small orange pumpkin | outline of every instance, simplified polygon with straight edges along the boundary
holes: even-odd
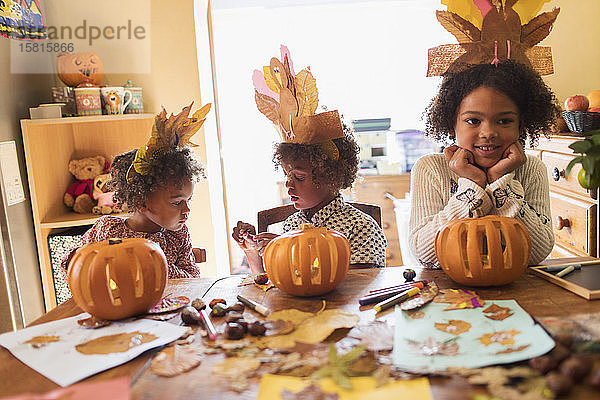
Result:
[[[437,233],[435,241],[435,250],[439,263],[450,278],[459,283],[470,286],[494,286],[507,284],[517,279],[525,270],[528,264],[531,250],[531,241],[528,231],[521,222],[513,218],[490,215],[479,218],[468,218],[452,221],[447,224]]]
[[[350,245],[345,236],[339,232],[307,224],[302,226],[300,230],[290,231],[274,239],[266,246],[263,258],[266,271],[272,283],[281,290],[289,294],[297,296],[314,296],[323,294],[331,291],[343,281],[349,268],[350,258]]]
[[[100,319],[116,320],[143,313],[155,305],[161,299],[167,280],[167,263],[165,255],[158,244],[149,240],[141,238],[131,238],[123,239],[117,238],[85,245],[76,252],[69,263],[68,272],[68,281],[74,301],[85,311]]]
[[[96,53],[92,52],[86,52],[70,54],[64,52],[57,55],[57,70],[59,78],[68,86],[75,87],[83,83],[88,83],[94,85],[101,85],[104,75],[104,69],[102,61]]]

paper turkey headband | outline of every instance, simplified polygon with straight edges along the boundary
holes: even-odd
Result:
[[[160,155],[173,148],[186,146],[193,147],[197,147],[198,145],[191,143],[190,139],[202,126],[211,107],[211,103],[207,104],[195,112],[190,119],[188,118],[193,102],[188,106],[183,108],[179,114],[171,116],[167,118],[167,113],[163,106],[161,112],[155,116],[155,120],[153,126],[151,136],[145,145],[137,149],[134,161],[127,171],[126,178],[130,184],[135,173],[146,176]]]
[[[535,46],[549,34],[560,10],[556,8],[552,11],[536,15],[547,0],[442,0],[442,4],[449,6],[447,11],[436,11],[436,16],[441,25],[458,39],[459,44],[442,45],[428,50],[428,67],[427,76],[439,76],[448,71],[452,72],[466,65],[486,63],[497,63],[501,60],[511,59],[532,67],[539,75],[548,75],[554,72],[551,47]]]
[[[281,59],[271,58],[269,66],[264,66],[262,71],[255,70],[253,74],[253,80],[255,91],[255,99],[258,110],[273,122],[280,134],[283,142],[309,144],[322,144],[328,153],[333,159],[337,159],[339,155],[337,148],[331,139],[345,137],[338,111],[331,111],[315,114],[318,103],[318,93],[315,79],[311,73],[309,67],[295,74],[289,50],[286,46],[281,45]]]

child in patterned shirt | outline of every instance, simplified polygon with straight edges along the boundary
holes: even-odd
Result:
[[[444,154],[430,154],[419,159],[411,171],[411,194],[410,243],[412,252],[423,266],[430,268],[440,268],[434,249],[435,234],[448,222],[459,218],[480,217],[490,214],[515,218],[522,222],[529,232],[533,244],[529,264],[537,264],[551,252],[554,241],[551,219],[547,171],[541,160],[524,152],[524,145],[527,139],[533,146],[541,134],[552,130],[558,113],[555,96],[538,74],[529,67],[511,60],[504,60],[495,65],[487,63],[476,65],[445,75],[438,93],[426,111],[426,134],[439,141],[452,140],[455,144],[445,148]]]
[[[316,226],[335,230],[344,234],[349,241],[351,250],[350,265],[356,268],[362,267],[385,266],[386,239],[381,228],[373,218],[344,201],[340,193],[342,189],[352,186],[358,170],[358,156],[359,148],[348,128],[344,128],[345,136],[332,140],[339,153],[339,159],[333,160],[321,144],[288,143],[283,141],[276,146],[273,158],[276,168],[281,167],[286,176],[286,186],[291,201],[298,211],[284,221],[283,232],[299,229],[301,224],[310,223]],[[268,242],[279,235],[266,232],[256,234],[255,226],[238,220],[237,226],[233,230],[232,236],[244,251],[251,269],[253,273],[264,272],[262,253]]]
[[[111,189],[115,191],[114,198],[117,204],[125,204],[134,213],[130,217],[124,218],[109,215],[100,217],[95,223],[82,237],[83,245],[106,240],[110,238],[144,238],[158,243],[165,254],[168,265],[168,278],[187,278],[200,276],[192,250],[192,244],[188,228],[185,223],[190,213],[189,203],[192,197],[194,185],[199,179],[205,177],[203,165],[197,159],[185,142],[190,136],[188,126],[195,124],[196,131],[204,120],[200,118],[187,118],[191,105],[180,114],[169,118],[175,118],[175,122],[166,120],[164,112],[157,116],[158,126],[165,129],[175,126],[169,134],[177,136],[176,140],[166,141],[176,144],[151,152],[150,148],[152,139],[142,148],[147,150],[144,156],[139,156],[139,150],[131,150],[114,158],[111,170],[112,179],[110,183]],[[144,169],[136,168],[145,156],[149,160]],[[185,114],[179,121],[188,121],[190,125],[177,127],[177,119]],[[69,261],[75,250],[61,263],[65,271]],[[165,124],[161,125],[159,119],[162,114]],[[182,131],[188,130],[187,137]]]

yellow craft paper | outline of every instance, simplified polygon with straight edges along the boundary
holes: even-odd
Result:
[[[442,4],[447,6],[447,10],[459,15],[475,25],[477,27],[481,29],[483,19],[479,10],[472,0],[441,0]],[[547,3],[551,0],[530,0],[526,1],[518,1],[512,8],[519,16],[521,21],[521,25],[525,25],[527,23],[537,15],[545,3]],[[506,0],[501,0],[504,5]]]
[[[345,400],[403,398],[413,400],[428,400],[432,399],[429,382],[427,378],[420,378],[412,380],[400,380],[391,382],[378,388],[376,386],[376,380],[371,377],[356,377],[350,378],[354,389],[351,391],[339,388],[331,378],[327,378],[315,381],[305,378],[267,374],[262,376],[257,400],[282,400],[281,393],[284,389],[296,393],[300,391],[311,384],[315,384],[321,387],[324,392],[329,393],[334,392],[338,394],[340,400]]]

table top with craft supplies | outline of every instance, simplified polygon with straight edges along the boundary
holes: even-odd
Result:
[[[240,340],[226,340],[224,329],[228,315],[210,318],[217,331],[217,340],[211,341],[205,325],[190,324],[190,335],[173,343],[148,350],[119,365],[81,380],[73,386],[85,391],[99,391],[92,385],[128,380],[131,399],[190,399],[318,398],[320,390],[337,393],[340,398],[348,398],[349,391],[340,388],[350,384],[355,395],[359,390],[370,396],[409,396],[419,399],[463,399],[476,394],[499,394],[498,390],[516,390],[503,384],[520,379],[531,379],[531,369],[526,373],[515,368],[529,365],[527,361],[504,364],[494,372],[480,373],[491,368],[457,369],[450,373],[430,370],[421,374],[407,373],[405,369],[392,368],[402,356],[394,353],[392,346],[399,347],[399,323],[414,323],[398,317],[400,307],[384,307],[380,313],[375,311],[376,303],[360,305],[359,300],[374,291],[405,283],[405,267],[389,267],[378,269],[350,270],[345,280],[333,291],[324,295],[310,298],[294,297],[268,285],[259,285],[244,276],[235,275],[222,278],[179,279],[170,281],[164,293],[171,298],[182,296],[192,299],[200,298],[208,304],[212,299],[223,299],[230,308],[238,301],[238,294],[259,306],[248,304],[242,312],[244,321],[250,326],[256,321],[264,322],[266,336],[242,335]],[[467,288],[455,283],[441,270],[430,270],[414,267],[416,281],[434,282],[441,294],[446,293],[446,304],[433,301],[404,315],[415,314],[426,307],[453,305],[455,309],[480,302],[496,323],[505,323],[513,313],[520,318],[530,315],[553,335],[563,335],[577,323],[573,316],[598,314],[600,302],[586,299],[543,278],[530,269],[514,282],[501,287]],[[0,395],[6,396],[64,390],[56,383],[17,358],[5,347],[0,347]],[[409,345],[422,352],[419,359],[434,354],[438,359],[456,354],[456,343],[451,341]],[[82,310],[70,299],[34,322],[34,326],[79,315]],[[455,320],[449,315],[434,325],[442,332],[467,331],[468,322]],[[582,383],[575,385],[567,398],[590,398],[599,394],[593,387]],[[502,342],[506,349],[495,354],[513,357],[528,346],[509,346]],[[578,263],[592,258],[546,260],[547,265]],[[173,312],[168,322],[183,326],[181,312]],[[599,328],[594,339],[586,338],[598,347]],[[600,361],[598,355],[591,355],[597,366]],[[431,353],[431,349],[443,349],[447,352]],[[72,364],[64,363],[62,369],[74,368]],[[548,348],[530,354],[545,354]],[[600,317],[593,321],[597,330]],[[294,394],[303,390],[306,397]],[[161,336],[157,329],[148,331]],[[471,384],[478,379],[483,385]]]

